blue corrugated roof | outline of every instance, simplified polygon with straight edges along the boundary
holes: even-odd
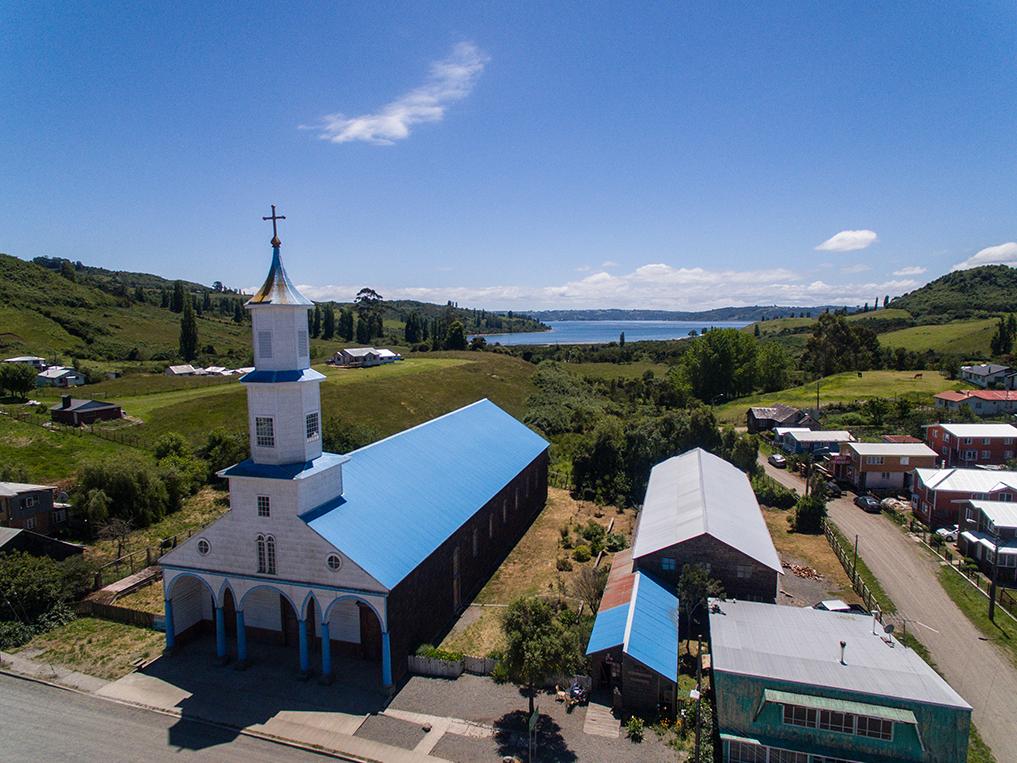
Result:
[[[240,378],[240,383],[265,383],[298,382],[318,380],[322,380],[327,377],[317,371],[309,368],[300,370],[285,370],[279,371],[259,370],[251,371]]]
[[[331,453],[324,453],[319,457],[311,461],[297,463],[276,465],[255,463],[251,458],[218,472],[218,477],[253,477],[286,480],[303,479],[314,475],[337,464],[349,462],[349,456]]]
[[[590,654],[621,645],[624,653],[672,681],[677,681],[678,641],[677,596],[645,574],[636,571],[629,603],[598,612],[586,653]]]
[[[624,604],[597,613],[587,649],[586,655],[612,648],[623,644],[626,624],[630,605]]]
[[[633,603],[626,631],[624,652],[671,681],[677,681],[678,643],[677,596],[646,575],[637,572],[633,592]]]
[[[392,589],[547,448],[548,442],[490,401],[485,399],[351,453],[343,469],[344,497],[302,515],[309,526],[386,587]]]

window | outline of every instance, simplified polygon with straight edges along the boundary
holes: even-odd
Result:
[[[270,417],[255,417],[256,443],[258,447],[274,448],[274,420]]]
[[[767,763],[767,747],[760,745],[756,745],[733,741],[729,743],[729,751],[726,760],[730,763]]]
[[[881,479],[885,481],[889,480],[891,475],[887,472],[882,472],[881,475]]]
[[[1006,460],[1010,460],[1012,459],[1014,455],[1014,451],[1012,450],[1005,450],[1004,453],[1004,459]]]
[[[266,572],[269,574],[276,574],[276,547],[274,537],[270,535],[266,537],[267,563],[267,567]]]
[[[964,460],[976,460],[977,456],[977,451],[972,449],[965,450]]]
[[[518,484],[515,489],[515,505],[514,507],[517,512],[520,505],[520,492]]]
[[[269,496],[257,496],[257,513],[259,517],[269,517],[271,505]]]
[[[819,729],[828,730],[843,733],[853,733],[854,729],[854,717],[852,714],[835,711],[825,710],[821,710],[819,716]]]
[[[949,442],[951,437],[949,433],[944,433],[944,442]]]
[[[742,579],[746,579],[751,577],[752,569],[750,565],[740,564],[736,566],[736,574],[737,578]]]
[[[30,530],[34,530],[36,526],[36,522],[34,517],[30,517],[25,519],[25,528],[23,529]]]
[[[869,465],[883,465],[884,461],[882,456],[867,456],[865,459],[865,463]]]
[[[472,552],[475,559],[479,554],[479,530],[474,526],[472,533]]]
[[[267,573],[266,548],[265,536],[259,534],[256,539],[257,551],[257,568],[259,573]]]
[[[66,521],[66,510],[62,509],[53,511],[52,518],[54,523],[62,523]]]
[[[964,439],[963,437],[963,444],[968,445],[972,444],[973,442],[973,438],[969,437],[965,437]]]
[[[308,332],[304,330],[299,330],[297,338],[298,340],[298,356],[303,357],[308,355]]]
[[[32,496],[28,496],[23,499],[22,506],[27,509],[32,508],[36,506],[37,501],[36,497]]]
[[[900,465],[909,465],[909,456],[900,456],[899,461]]]
[[[971,506],[967,506],[965,510],[965,519],[970,522],[975,522],[977,518],[975,510]]]
[[[1013,443],[1013,438],[1007,437],[1009,438],[1004,438],[1003,443],[1005,445],[1012,445]]]
[[[890,741],[892,738],[893,722],[888,720],[866,716],[858,716],[857,721],[857,735]]]
[[[270,331],[258,331],[258,354],[261,359],[272,359],[272,336]]]
[[[336,554],[327,555],[326,564],[329,570],[333,572],[338,572],[342,566],[342,560],[340,556]]]
[[[493,539],[494,535],[494,517],[493,513],[488,515],[488,531],[489,539]]]
[[[507,518],[508,498],[503,499],[502,506],[502,519],[503,523],[507,523]]]
[[[992,440],[988,437],[983,437],[982,440],[982,444],[985,445],[990,445]]]
[[[789,750],[770,748],[769,763],[808,763],[808,754]]]
[[[197,549],[199,554],[203,555],[207,555],[210,550],[210,543],[204,538],[200,538],[197,543]]]
[[[783,717],[784,724],[810,727],[815,727],[817,719],[817,710],[789,704],[784,706]]]
[[[665,572],[672,572],[676,570],[676,559],[669,557],[662,557],[661,560],[661,570]]]
[[[307,440],[313,440],[318,438],[320,434],[320,419],[318,411],[306,415],[306,436]]]
[[[983,460],[989,460],[991,456],[991,454],[989,450],[982,450],[981,452],[981,456]]]

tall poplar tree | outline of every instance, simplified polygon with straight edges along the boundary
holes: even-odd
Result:
[[[187,361],[193,360],[197,356],[198,340],[198,333],[197,322],[193,305],[189,300],[184,303],[180,326],[179,352],[183,359]]]

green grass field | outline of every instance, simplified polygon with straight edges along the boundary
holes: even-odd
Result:
[[[86,433],[54,432],[40,426],[16,421],[7,416],[0,416],[0,463],[17,465],[27,470],[29,480],[48,484],[68,478],[86,461],[93,458],[115,457],[127,453],[137,454],[142,452]],[[38,420],[48,420],[43,415]]]
[[[963,355],[967,358],[991,358],[990,344],[997,322],[994,318],[980,320],[958,321],[940,325],[915,326],[879,335],[880,344],[885,347],[901,347],[909,351],[924,352],[931,350],[938,352]]]
[[[866,371],[861,374],[849,372],[827,377],[819,381],[820,404],[843,403],[875,397],[892,398],[898,395],[907,394],[929,399],[934,394],[945,390],[962,388],[961,384],[947,380],[939,371],[921,371],[922,378],[916,379],[914,371]],[[768,405],[779,403],[800,407],[814,408],[816,404],[816,382],[777,392],[759,394],[738,399],[715,408],[718,420],[722,423],[744,425],[746,409],[751,406]]]

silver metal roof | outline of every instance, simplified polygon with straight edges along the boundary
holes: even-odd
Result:
[[[800,442],[849,442],[855,439],[851,433],[845,430],[807,430],[801,431],[795,430],[791,430],[788,434],[791,438]]]
[[[1017,491],[1017,472],[961,468],[936,469],[928,468],[917,468],[915,472],[918,483],[932,489],[961,492],[987,493],[1007,488]]]
[[[971,505],[983,512],[988,519],[996,525],[997,529],[1002,528],[1012,528],[1017,527],[1017,505],[1012,502],[977,500],[970,500]]]
[[[880,442],[876,443],[860,442],[851,442],[843,444],[860,455],[905,456],[927,456],[936,457],[937,453],[923,443],[894,443]]]
[[[945,423],[939,425],[945,431],[956,437],[1017,437],[1017,428],[1010,424],[1003,423],[963,424],[953,424]]]
[[[869,616],[744,601],[717,601],[717,613],[711,606],[710,621],[712,664],[715,671],[797,683],[810,687],[826,687],[877,697],[893,698],[970,709],[970,705],[916,653],[882,631],[877,622],[873,635],[873,618]],[[840,642],[846,642],[843,665],[840,661]]]
[[[53,486],[26,483],[6,482],[0,482],[0,496],[11,497],[24,493],[45,490],[55,490]]]
[[[697,448],[657,464],[651,471],[643,507],[639,515],[632,557],[637,558],[705,534],[709,535],[777,571],[782,572],[781,564],[747,476],[730,463],[704,450]]]
[[[313,302],[302,295],[289,278],[282,264],[279,247],[275,246],[273,250],[273,257],[269,273],[263,285],[253,297],[246,302],[247,307],[262,305],[313,306]]]

